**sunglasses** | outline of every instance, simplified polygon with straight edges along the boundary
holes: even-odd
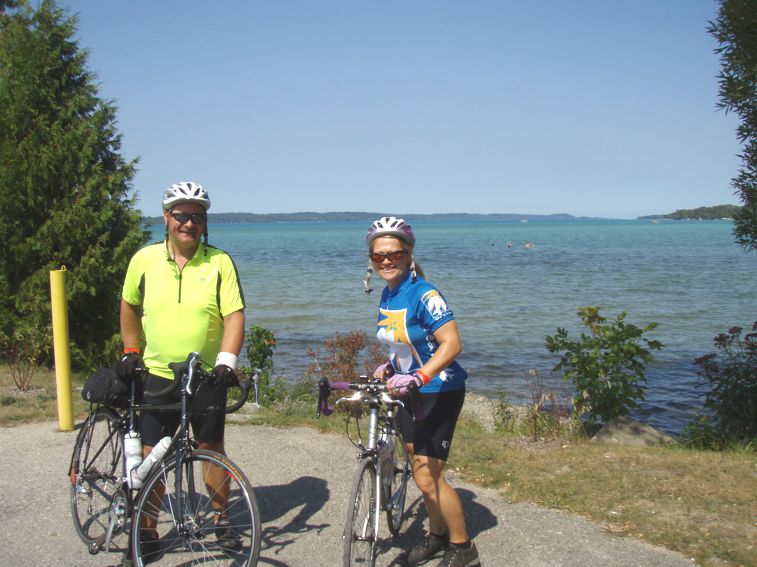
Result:
[[[375,263],[381,263],[385,258],[391,262],[396,262],[403,258],[407,254],[407,250],[401,249],[403,250],[399,250],[388,252],[374,252],[369,254],[371,261]]]
[[[172,212],[168,214],[180,224],[186,224],[190,220],[195,224],[201,224],[205,222],[207,217],[204,213],[195,213],[191,214],[182,212]]]

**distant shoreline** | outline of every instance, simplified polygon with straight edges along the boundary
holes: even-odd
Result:
[[[216,223],[265,223],[288,222],[317,222],[362,221],[369,222],[386,214],[374,212],[298,212],[290,213],[208,213],[209,222]],[[500,213],[485,214],[465,213],[438,213],[436,214],[397,214],[402,218],[418,221],[432,220],[441,221],[484,221],[507,222],[594,220],[618,220],[597,217],[577,216],[562,213],[545,215]],[[144,217],[143,222],[148,225],[163,224],[163,216],[156,217]]]
[[[513,222],[580,221],[660,220],[732,220],[728,218],[714,217],[684,218],[672,215],[652,215],[636,217],[636,219],[623,219],[604,217],[576,216],[563,213],[545,215],[533,214],[494,213],[488,214],[463,213],[438,213],[434,214],[397,214],[396,216],[414,221],[441,221],[456,222],[467,221],[490,222]],[[385,213],[367,212],[296,212],[294,213],[208,213],[208,220],[214,224],[242,224],[259,223],[264,224],[287,222],[347,222],[352,221],[371,222]],[[163,224],[163,216],[149,216],[142,219],[144,224],[149,226]]]

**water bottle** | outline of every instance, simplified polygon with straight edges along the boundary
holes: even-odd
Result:
[[[136,469],[132,471],[132,479],[141,485],[147,477],[155,463],[159,462],[163,458],[171,443],[171,437],[166,436],[159,441],[153,448],[152,450],[137,467]]]
[[[124,451],[126,459],[126,466],[127,482],[130,488],[136,489],[142,486],[141,480],[134,478],[132,472],[134,468],[139,466],[142,461],[142,448],[141,437],[137,431],[132,430],[125,434],[124,443]]]

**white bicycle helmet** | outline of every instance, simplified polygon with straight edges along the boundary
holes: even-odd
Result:
[[[391,216],[387,216],[374,221],[368,231],[366,237],[366,242],[369,246],[377,238],[381,236],[394,236],[404,241],[412,246],[415,244],[415,237],[411,226],[402,219]]]
[[[369,247],[376,238],[383,236],[393,236],[398,238],[413,247],[415,243],[415,237],[411,226],[402,219],[391,216],[386,216],[374,221],[368,230],[366,237],[366,242]],[[366,275],[363,281],[364,285],[364,292],[369,295],[373,290],[371,287],[371,277],[373,273],[372,265],[369,259]],[[413,258],[410,267],[410,272],[414,283],[417,277],[415,267],[415,263]]]
[[[191,181],[185,181],[173,185],[163,193],[162,206],[164,210],[169,210],[178,204],[187,203],[192,203],[201,205],[207,211],[210,207],[210,201],[208,192],[200,185]]]

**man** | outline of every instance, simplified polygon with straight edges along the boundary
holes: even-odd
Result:
[[[234,264],[229,255],[207,244],[207,211],[210,206],[209,194],[202,186],[193,182],[183,182],[173,185],[163,194],[162,203],[166,234],[165,241],[147,246],[136,253],[131,260],[123,285],[120,315],[121,334],[124,344],[124,355],[119,366],[119,374],[131,374],[138,368],[146,368],[149,372],[144,386],[146,391],[160,391],[174,378],[168,363],[184,361],[190,352],[199,352],[204,365],[213,361],[216,380],[222,383],[233,374],[244,337],[244,297]],[[197,391],[193,403],[192,428],[198,447],[224,453],[226,387],[214,388],[206,384]],[[213,509],[218,510],[216,534],[220,545],[233,551],[241,547],[241,543],[221,511],[228,497],[228,485],[224,473],[215,466],[205,472],[208,493],[213,495]],[[179,411],[143,412],[140,417],[139,427],[145,457],[162,437],[173,435],[179,424]],[[153,525],[144,525],[143,533],[158,546],[158,536]],[[150,402],[161,403],[172,400],[151,399]],[[221,409],[202,410],[210,406]]]

